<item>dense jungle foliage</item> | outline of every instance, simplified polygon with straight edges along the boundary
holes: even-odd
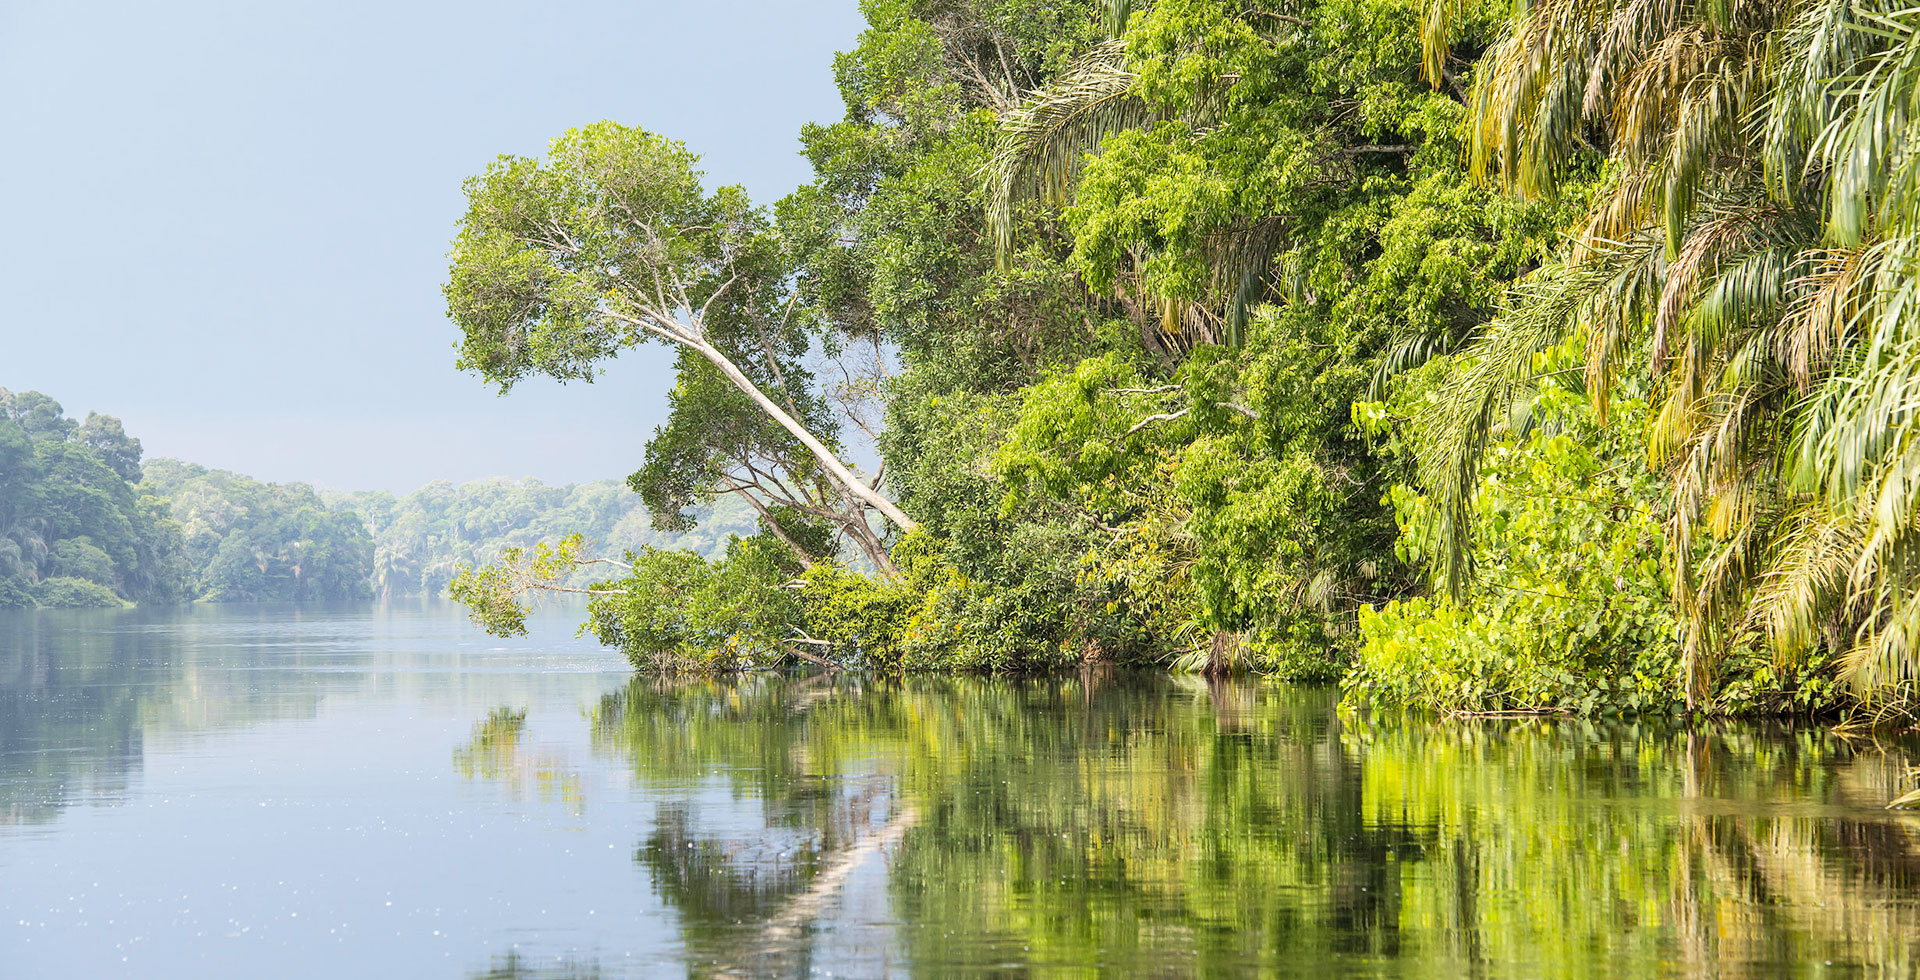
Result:
[[[68,418],[59,402],[39,392],[13,393],[0,388],[0,608],[106,607],[188,601],[354,598],[366,595],[372,547],[357,518],[328,513],[309,486],[270,484],[169,459],[143,461],[143,448],[117,418],[90,412],[83,422]]]
[[[367,598],[373,557],[372,542],[356,515],[330,512],[314,489],[306,484],[271,484],[230,472],[169,459],[156,459],[147,465],[142,491],[165,502],[184,542],[190,597],[213,602]]]
[[[735,670],[789,659],[913,669],[1044,669],[1098,660],[1344,680],[1351,702],[1457,711],[1765,711],[1910,704],[1920,680],[1920,605],[1912,597],[1920,334],[1910,333],[1920,143],[1907,110],[1920,84],[1920,14],[1872,4],[1774,0],[1703,6],[1552,0],[1520,6],[1463,0],[1298,0],[1276,7],[1210,1],[862,0],[868,27],[833,65],[847,115],[800,133],[815,180],[763,210],[736,188],[705,189],[691,152],[665,137],[608,121],[565,133],[541,159],[502,157],[471,181],[445,294],[464,337],[459,364],[504,390],[530,374],[580,379],[629,346],[661,341],[679,352],[673,415],[631,481],[663,527],[686,524],[685,507],[731,493],[756,508],[761,530],[712,558],[640,548],[593,590],[591,627],[641,665]],[[508,553],[457,578],[453,589],[491,629],[517,629],[527,595],[602,557],[573,541]],[[868,475],[842,462],[851,425],[876,434],[885,465]]]

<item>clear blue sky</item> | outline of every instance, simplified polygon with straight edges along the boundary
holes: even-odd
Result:
[[[500,153],[536,154],[563,129],[608,117],[663,132],[702,154],[710,185],[739,182],[768,204],[810,177],[796,138],[801,124],[843,115],[830,70],[833,51],[849,49],[862,25],[854,2],[445,2],[314,0],[66,3],[0,4],[0,183],[6,208],[0,250],[0,387],[46,391],[77,417],[92,409],[119,416],[153,455],[174,456],[275,480],[403,491],[433,479],[534,476],[552,483],[625,476],[663,413],[669,353],[656,347],[632,351],[594,385],[529,382],[502,399],[453,366],[455,337],[440,296],[447,245],[463,204],[459,183]]]

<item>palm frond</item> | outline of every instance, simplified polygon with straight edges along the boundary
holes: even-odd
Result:
[[[1136,77],[1125,65],[1125,42],[1114,40],[1098,46],[1050,85],[1036,93],[1002,121],[1000,137],[982,173],[987,193],[987,218],[994,239],[997,259],[1004,267],[1013,249],[1014,210],[1021,201],[1038,197],[1057,202],[1065,201],[1087,158],[1108,134],[1149,125],[1160,116],[1131,90]]]
[[[1439,89],[1445,78],[1447,61],[1450,55],[1456,24],[1466,9],[1462,0],[1428,0],[1421,23],[1422,63],[1422,78],[1435,89]]]
[[[1623,277],[1631,279],[1648,249],[1617,248],[1577,267],[1547,267],[1517,290],[1511,307],[1491,322],[1469,349],[1466,361],[1415,419],[1421,481],[1434,501],[1437,572],[1446,590],[1456,597],[1463,595],[1471,578],[1470,513],[1481,458],[1498,414],[1507,410],[1533,374],[1536,355],[1560,342],[1592,310],[1594,299]]]
[[[1862,529],[1857,512],[1821,507],[1809,502],[1797,507],[1783,520],[1779,543],[1765,572],[1761,575],[1746,614],[1746,627],[1766,636],[1778,655],[1784,660],[1812,651],[1822,640],[1823,626],[1832,621],[1837,597],[1847,594],[1851,569],[1863,545]]]

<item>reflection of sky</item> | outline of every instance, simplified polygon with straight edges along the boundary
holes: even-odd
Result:
[[[203,608],[180,613],[201,635],[184,670],[148,670],[127,693],[160,706],[122,788],[74,800],[49,823],[0,829],[0,958],[7,976],[463,976],[519,944],[527,966],[575,951],[615,972],[630,958],[669,956],[677,934],[630,857],[650,815],[617,761],[590,757],[585,711],[630,676],[619,657],[572,638],[564,616],[538,621],[532,639],[502,642],[470,630],[457,611],[443,606],[426,615],[396,610],[374,621],[342,614],[279,627],[239,609],[229,621]],[[527,707],[530,748],[573,764],[587,807],[460,777],[449,762],[488,711],[503,704]],[[0,788],[50,764],[47,753],[15,752],[0,761]],[[79,758],[62,759],[74,787],[109,755],[87,758],[83,740]],[[212,703],[194,724],[197,703],[255,699],[254,717],[236,718]]]

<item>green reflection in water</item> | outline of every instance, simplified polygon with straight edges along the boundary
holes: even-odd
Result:
[[[1915,742],[1850,741],[1819,729],[1542,721],[1368,722],[1339,715],[1334,691],[1124,674],[1024,681],[979,678],[635,681],[595,711],[595,751],[616,754],[666,800],[636,858],[680,917],[691,975],[798,975],[864,949],[866,969],[915,975],[1618,976],[1911,976],[1920,957],[1920,817],[1878,808],[1907,787]]]
[[[545,965],[533,962],[513,950],[504,955],[492,957],[487,968],[469,975],[472,980],[598,980],[603,975],[596,964],[582,964],[564,960],[557,964]]]
[[[230,623],[250,623],[266,615],[196,618],[173,609],[0,612],[0,826],[47,823],[74,802],[117,797],[138,774],[148,738],[243,725],[266,719],[312,717],[322,699],[322,678],[301,668],[304,660],[296,643],[267,648],[221,642]]]
[[[534,746],[528,729],[526,709],[496,708],[475,727],[469,742],[453,752],[454,770],[469,780],[486,780],[501,785],[512,799],[535,799],[564,802],[577,817],[584,812],[585,798],[580,774],[560,753]]]

